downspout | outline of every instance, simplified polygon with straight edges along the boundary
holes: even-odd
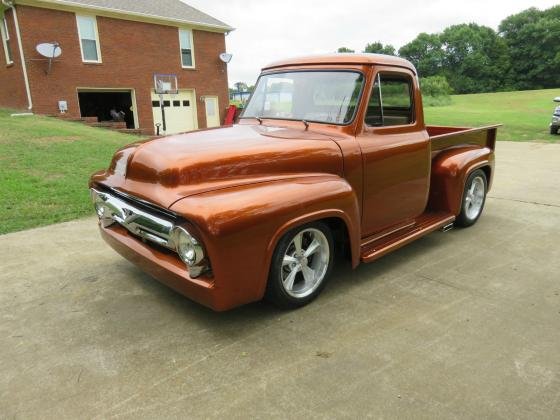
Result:
[[[28,110],[33,110],[33,105],[26,64],[22,43],[21,33],[20,31],[17,13],[16,8],[14,4],[14,0],[1,0],[3,5],[11,9],[13,13],[15,27],[21,61],[22,69],[26,90],[28,102]]]

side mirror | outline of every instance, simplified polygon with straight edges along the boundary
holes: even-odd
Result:
[[[556,97],[552,100],[555,102],[556,102],[560,103],[560,96],[558,97]]]

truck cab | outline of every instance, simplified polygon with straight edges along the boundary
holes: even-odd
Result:
[[[117,152],[110,167],[93,175],[90,184],[103,238],[116,250],[177,291],[218,311],[267,297],[279,305],[292,308],[305,305],[317,297],[328,281],[336,250],[347,249],[353,268],[362,262],[370,262],[435,230],[473,225],[481,215],[494,172],[494,152],[497,126],[477,128],[426,126],[418,77],[413,64],[401,58],[374,54],[337,54],[296,58],[275,63],[264,68],[238,125],[186,133],[131,145]]]

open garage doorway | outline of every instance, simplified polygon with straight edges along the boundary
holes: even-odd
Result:
[[[78,95],[81,117],[97,117],[99,122],[114,121],[125,121],[128,129],[137,128],[136,104],[135,103],[134,91],[130,90],[115,90],[93,89],[78,89]],[[117,118],[115,114],[119,115]]]

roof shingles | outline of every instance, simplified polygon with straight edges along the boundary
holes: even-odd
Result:
[[[148,0],[56,0],[52,3],[59,3],[87,7],[96,9],[100,9],[116,11],[126,14],[127,13],[143,15],[176,21],[181,21],[187,23],[227,30],[234,30],[229,25],[198,10],[179,0],[160,0],[156,1]]]

